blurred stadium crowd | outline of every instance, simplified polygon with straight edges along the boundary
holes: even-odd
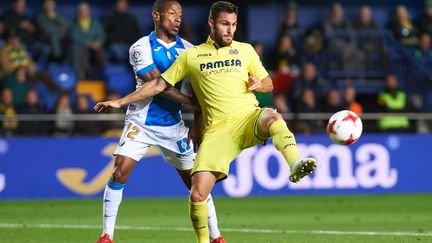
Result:
[[[284,113],[331,113],[344,109],[350,109],[360,114],[374,112],[430,112],[432,108],[432,51],[431,46],[432,24],[432,0],[426,0],[421,10],[414,16],[409,14],[410,10],[404,5],[386,8],[388,18],[380,18],[379,24],[375,22],[376,15],[372,6],[364,5],[356,7],[352,17],[347,17],[342,3],[336,2],[326,7],[326,17],[305,28],[299,15],[302,6],[294,2],[283,3],[284,11],[278,26],[266,26],[277,30],[277,36],[271,44],[252,40],[255,48],[266,68],[271,71],[274,87],[273,94],[256,94],[262,106],[272,106]],[[72,10],[58,11],[61,1],[43,0],[40,6],[32,6],[36,11],[30,16],[26,0],[14,0],[0,12],[0,109],[1,118],[0,133],[4,136],[33,135],[107,135],[118,134],[123,125],[121,120],[117,121],[102,122],[87,120],[74,122],[74,114],[91,114],[93,105],[96,101],[116,98],[134,90],[135,81],[128,59],[128,47],[142,36],[148,34],[140,24],[140,17],[129,9],[128,0],[118,0],[110,6],[98,7],[97,17],[93,14],[91,2],[75,3]],[[416,131],[417,124],[403,115],[372,121],[367,129],[374,131]],[[321,119],[291,120],[295,132],[306,134],[323,132],[326,121]],[[183,21],[180,35],[196,45],[207,37],[206,19],[202,19],[202,28],[192,28],[189,22]],[[60,114],[57,118],[47,121],[23,121],[18,119],[18,114]],[[246,34],[247,25],[240,23],[236,39],[240,41],[251,41]],[[113,113],[122,114],[123,110],[114,110]],[[188,14],[188,7],[184,7],[184,15]],[[150,9],[146,18],[151,21]],[[323,9],[322,5],[314,7]]]

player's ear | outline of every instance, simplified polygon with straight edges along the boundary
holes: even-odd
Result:
[[[152,16],[155,22],[159,22],[160,20],[160,13],[156,11],[153,11],[152,14]]]
[[[210,28],[211,32],[212,31],[214,26],[214,22],[212,18],[211,20],[209,17],[208,22],[208,24]]]

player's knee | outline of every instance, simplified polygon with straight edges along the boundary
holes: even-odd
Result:
[[[208,196],[209,195],[205,195],[202,193],[201,192],[192,190],[190,196],[190,200],[193,202],[202,202],[206,200]]]
[[[275,121],[279,120],[283,119],[282,115],[276,112],[271,112],[268,116],[267,124],[269,128]]]
[[[123,184],[127,182],[128,177],[127,173],[124,173],[121,169],[117,168],[116,168],[112,175],[112,179],[114,182]]]

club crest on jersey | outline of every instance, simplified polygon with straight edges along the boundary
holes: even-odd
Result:
[[[183,139],[176,142],[177,146],[178,146],[179,150],[181,153],[185,153],[186,151],[191,150],[191,146],[188,144],[188,140],[187,138],[183,138]]]
[[[229,52],[229,54],[236,55],[238,54],[238,50],[236,49],[230,49]]]

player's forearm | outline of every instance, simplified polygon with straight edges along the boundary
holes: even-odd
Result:
[[[167,84],[166,83],[162,78],[157,78],[159,79],[154,79],[147,82],[137,90],[118,100],[118,101],[121,106],[128,105],[128,104],[140,101],[145,100],[158,94],[162,92],[167,88]]]
[[[162,94],[168,98],[177,102],[189,105],[192,105],[191,97],[187,96],[182,93],[176,88],[171,86],[164,90],[164,91]]]

